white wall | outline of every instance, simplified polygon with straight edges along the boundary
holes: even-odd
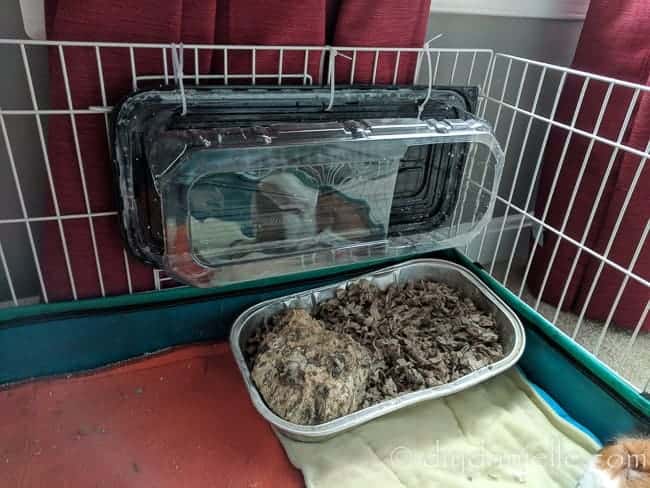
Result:
[[[482,47],[494,49],[496,51],[546,61],[556,64],[567,65],[571,62],[582,26],[582,20],[564,20],[464,15],[432,13],[429,20],[428,39],[439,33],[445,34],[434,46],[460,48],[473,48]]]
[[[29,216],[44,216],[46,186],[45,168],[34,116],[6,116],[5,120],[24,193],[25,201]],[[37,296],[39,288],[35,279],[36,275],[26,233],[25,224],[0,225],[0,240],[7,259],[11,264],[12,277],[18,296]],[[31,98],[28,90],[24,66],[19,50],[14,46],[0,46],[0,106],[4,109],[20,109],[31,108]],[[0,218],[17,218],[22,216],[4,141],[0,136]],[[26,38],[19,7],[19,0],[3,0],[0,9],[0,38]],[[30,64],[33,82],[39,105],[46,107],[48,82],[47,51],[42,49],[29,49]],[[8,300],[9,294],[3,273],[0,268],[0,302]],[[36,241],[39,237],[39,226],[33,226]],[[43,118],[43,124],[48,122]]]

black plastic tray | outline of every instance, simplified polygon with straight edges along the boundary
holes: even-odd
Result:
[[[153,126],[176,130],[258,125],[267,123],[341,121],[350,119],[414,117],[428,90],[424,87],[337,87],[333,107],[328,111],[324,110],[329,102],[330,92],[328,88],[297,87],[203,87],[190,88],[187,92],[188,112],[184,116],[180,114],[180,106],[176,97],[169,97],[170,89],[147,90],[126,98],[121,104],[131,103],[130,115],[137,115],[142,132],[129,140],[136,141],[129,149],[120,147],[115,136],[121,126],[119,120],[114,120],[113,131],[115,172],[132,172],[136,215],[121,207],[124,237],[132,254],[147,262],[159,266],[164,247],[160,201],[149,168],[150,161],[144,150],[143,138],[157,136],[147,129]],[[450,217],[457,200],[466,157],[466,144],[445,145],[410,149],[401,162],[391,209],[389,231],[390,235],[405,235],[434,229]],[[478,87],[435,87],[422,115],[425,119],[465,119],[475,112],[478,96]],[[137,95],[137,101],[134,105],[131,98]],[[113,113],[122,113],[119,106]]]

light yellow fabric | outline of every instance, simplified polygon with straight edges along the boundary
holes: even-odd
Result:
[[[350,487],[395,488],[443,487],[447,488],[506,487],[574,487],[589,459],[599,448],[595,441],[556,414],[536,393],[518,371],[512,370],[480,385],[447,398],[429,401],[378,419],[322,443],[301,443],[279,436],[292,463],[302,471],[307,486],[313,488],[345,488]]]

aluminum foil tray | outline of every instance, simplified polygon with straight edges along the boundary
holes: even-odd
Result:
[[[484,381],[507,370],[518,361],[524,350],[525,338],[523,326],[517,315],[502,302],[485,284],[464,268],[452,262],[434,259],[421,259],[406,262],[335,284],[263,302],[250,308],[240,315],[233,325],[230,336],[231,348],[255,408],[276,430],[295,440],[309,442],[318,442],[339,434],[374,419],[417,403],[454,394]],[[505,356],[497,362],[479,369],[450,383],[405,394],[318,425],[299,425],[282,419],[269,409],[254,385],[244,352],[247,341],[253,332],[264,323],[265,319],[287,308],[300,308],[311,310],[318,303],[333,297],[336,290],[361,280],[367,280],[383,289],[392,284],[422,279],[442,282],[454,287],[473,300],[479,308],[494,313]]]

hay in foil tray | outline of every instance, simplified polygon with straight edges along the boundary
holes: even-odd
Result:
[[[311,312],[314,322],[335,335],[327,337],[328,341],[309,340],[309,333],[296,339],[295,330],[297,325],[291,313],[284,312],[273,317],[248,340],[247,349],[254,382],[268,405],[277,414],[285,418],[289,411],[309,405],[314,409],[311,415],[302,415],[297,423],[316,424],[409,392],[448,383],[502,358],[503,352],[494,317],[489,313],[478,309],[472,300],[446,284],[429,281],[415,281],[389,286],[384,291],[366,280],[336,291],[335,297],[320,303]],[[276,395],[273,391],[284,391],[273,381],[280,381],[280,375],[268,374],[270,355],[274,365],[280,372],[290,368],[314,372],[319,370],[318,381],[326,379],[321,387],[310,385],[308,389],[293,383],[294,394]],[[322,369],[333,357],[343,366],[323,375]],[[343,395],[344,399],[335,409],[321,406],[333,404],[328,395]],[[310,360],[302,363],[292,359],[295,350],[304,355],[309,349]],[[361,353],[346,342],[350,338],[366,351]],[[292,334],[293,340],[277,340],[285,334]],[[345,338],[342,342],[331,341],[335,336]],[[319,405],[327,410],[326,414],[317,412]],[[364,390],[360,399],[358,391],[362,383]],[[356,376],[350,371],[350,367],[359,369]],[[267,371],[263,376],[259,371],[261,367]],[[350,382],[349,377],[355,377],[357,382]],[[348,377],[341,378],[342,370]],[[265,357],[262,367],[259,360]],[[345,387],[339,384],[348,380]],[[317,327],[311,322],[308,327]]]
[[[347,414],[358,409],[364,399],[371,358],[366,348],[347,335],[328,330],[305,310],[289,310],[278,317],[282,327],[268,332],[264,340],[265,349],[256,357],[252,378],[265,401],[274,412],[287,420],[299,424],[318,424]]]

